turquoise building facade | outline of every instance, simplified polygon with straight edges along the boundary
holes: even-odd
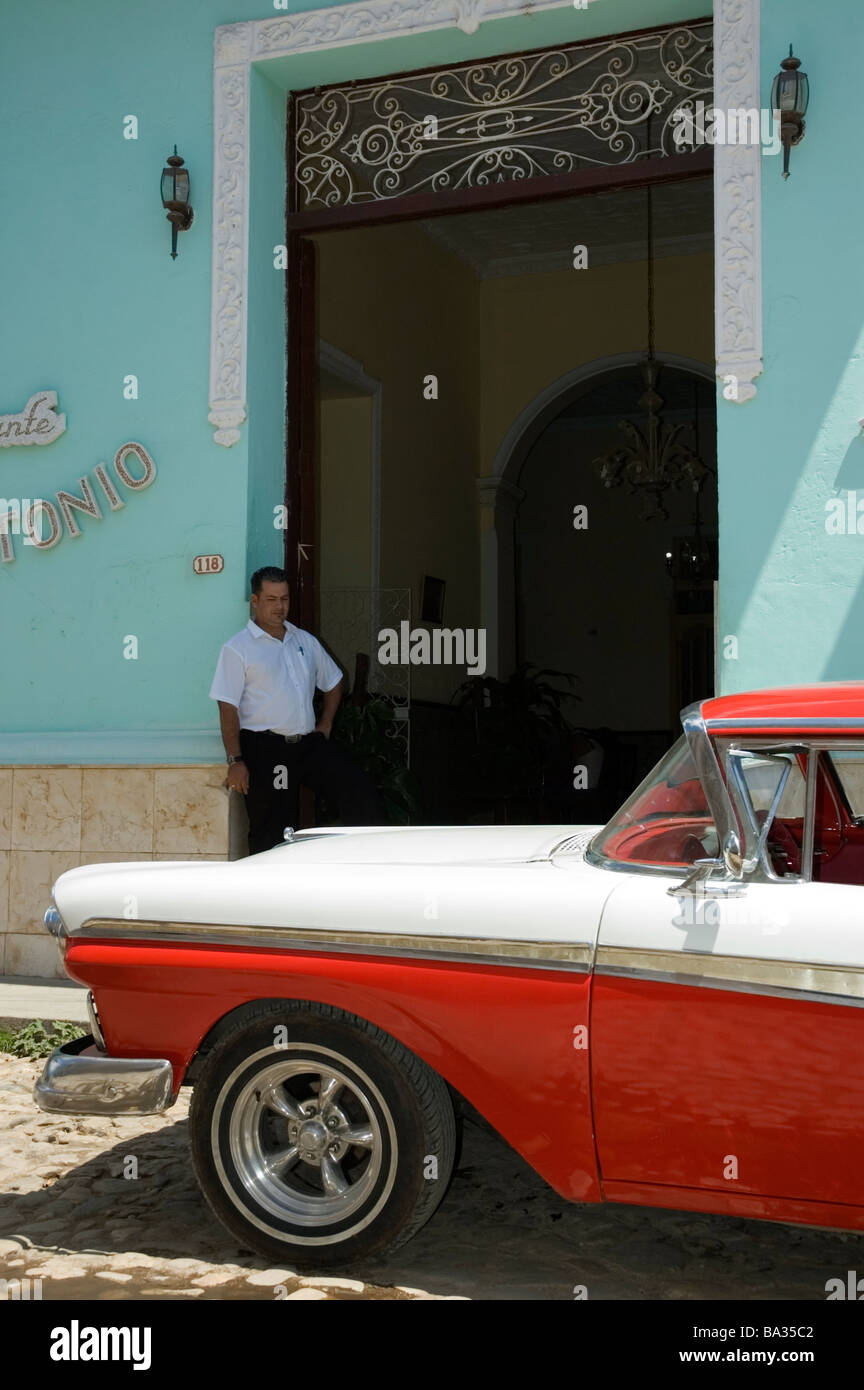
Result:
[[[36,396],[55,391],[66,430],[44,447],[0,438],[0,494],[8,502],[47,498],[61,521],[58,543],[40,548],[12,534],[13,557],[0,564],[0,953],[0,972],[53,974],[52,944],[42,938],[38,908],[59,871],[87,860],[225,855],[234,833],[216,721],[207,692],[218,645],[248,616],[248,574],[283,558],[279,511],[285,499],[285,316],[278,248],[285,243],[285,104],[288,91],[708,17],[693,0],[592,0],[585,6],[512,0],[380,0],[354,5],[151,0],[147,6],[19,0],[4,15],[9,63],[0,93],[4,178],[0,416],[16,415]],[[717,679],[720,691],[864,675],[864,538],[831,528],[830,500],[864,488],[861,226],[864,205],[852,104],[864,23],[859,0],[835,0],[831,17],[803,0],[715,0],[716,104],[769,106],[772,79],[791,42],[809,74],[812,94],[805,139],[792,153],[790,180],[756,148],[715,150],[719,557]],[[175,143],[190,172],[195,217],[174,261],[157,179]],[[88,499],[84,478],[102,518],[73,509],[78,535],[55,499],[62,491]],[[195,573],[193,559],[220,554],[221,573]],[[115,457],[129,442],[140,445],[156,470],[151,480],[135,452]]]

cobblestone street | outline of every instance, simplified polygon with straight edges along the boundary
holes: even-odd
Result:
[[[670,1299],[825,1300],[825,1280],[864,1268],[864,1239],[858,1235],[644,1208],[576,1206],[563,1203],[524,1162],[496,1137],[466,1123],[461,1161],[443,1205],[420,1234],[386,1263],[347,1271],[344,1278],[296,1276],[288,1267],[276,1269],[236,1244],[211,1215],[197,1187],[188,1157],[185,1094],[168,1115],[113,1120],[51,1117],[36,1111],[29,1092],[43,1064],[0,1056],[0,1277],[41,1277],[43,1299],[190,1299],[409,1300],[436,1298],[571,1300],[576,1286],[586,1286],[588,1299]],[[126,1180],[121,1174],[129,1154],[137,1159],[138,1178]]]

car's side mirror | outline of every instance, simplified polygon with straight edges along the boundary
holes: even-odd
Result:
[[[696,860],[692,867],[692,871],[684,881],[668,889],[669,896],[700,897],[719,897],[735,895],[742,891],[741,882],[744,870],[744,862],[738,837],[734,832],[729,832],[723,842],[722,857]],[[725,878],[712,877],[718,869],[724,871]]]
[[[739,880],[743,878],[744,868],[744,861],[739,838],[734,832],[728,832],[722,847],[722,861],[728,871],[734,878]]]

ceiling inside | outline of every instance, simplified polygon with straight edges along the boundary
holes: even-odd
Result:
[[[460,258],[480,279],[553,272],[573,267],[573,246],[586,246],[589,266],[647,259],[647,190],[635,189],[530,203],[424,220],[418,223],[428,236]],[[711,176],[655,186],[651,195],[656,258],[712,252],[713,243],[713,192]]]

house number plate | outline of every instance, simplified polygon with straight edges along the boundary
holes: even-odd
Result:
[[[222,556],[218,554],[213,554],[209,555],[200,555],[195,557],[193,561],[193,569],[196,574],[213,574],[221,572],[224,568],[224,560]]]

